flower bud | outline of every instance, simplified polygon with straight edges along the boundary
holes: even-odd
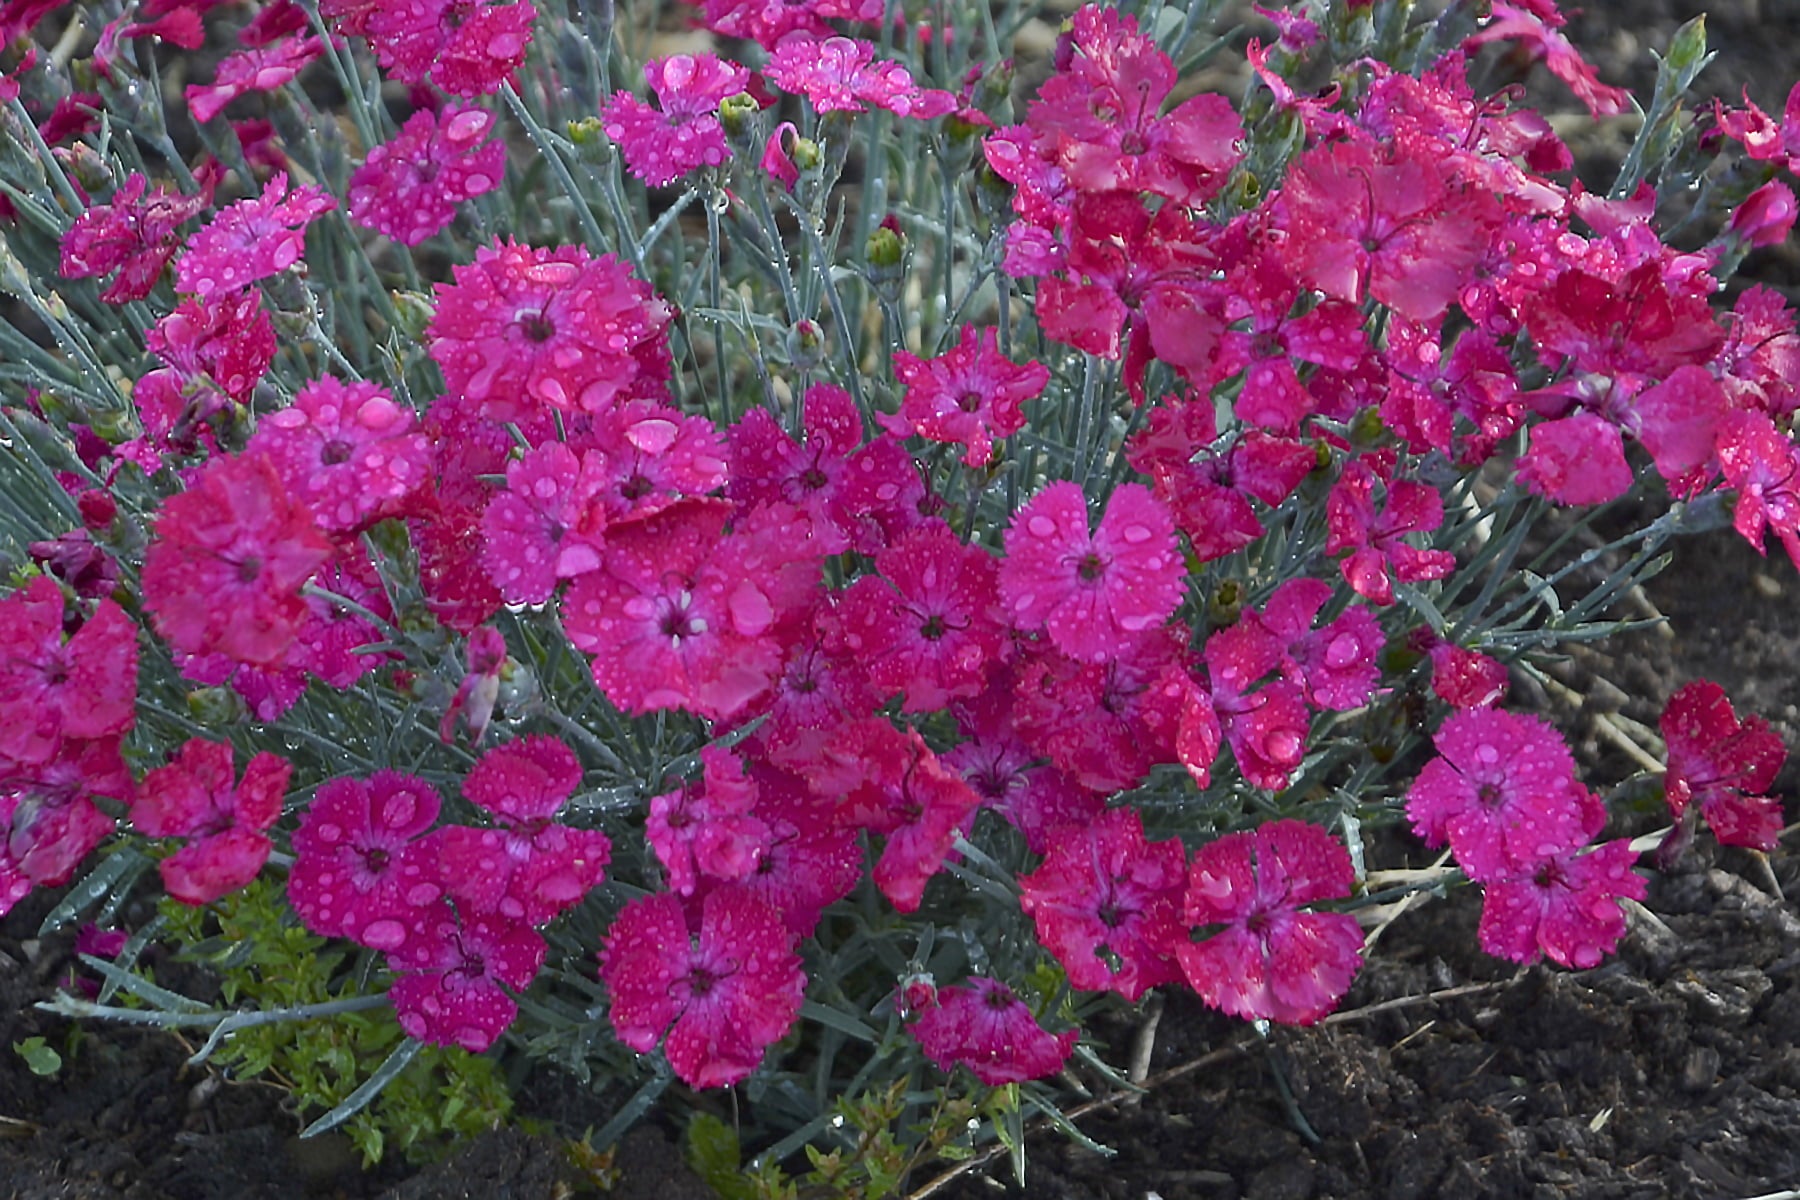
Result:
[[[823,330],[817,322],[809,319],[802,319],[793,325],[787,335],[787,351],[790,362],[797,370],[810,371],[822,364],[825,357],[825,340]]]
[[[728,139],[736,146],[751,132],[756,115],[760,112],[760,107],[754,97],[746,92],[724,98],[719,107],[720,122]]]

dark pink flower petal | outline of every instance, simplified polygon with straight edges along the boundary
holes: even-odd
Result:
[[[910,1029],[928,1058],[946,1071],[965,1064],[983,1084],[994,1087],[1047,1076],[1059,1071],[1073,1049],[1079,1033],[1073,1029],[1053,1035],[1043,1029],[1026,1005],[1001,980],[975,976],[965,984],[938,989],[935,1006],[927,1007]]]

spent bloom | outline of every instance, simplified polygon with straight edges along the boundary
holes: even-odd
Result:
[[[745,91],[751,79],[748,69],[711,54],[676,55],[645,64],[645,79],[660,105],[656,109],[625,90],[617,92],[603,105],[601,116],[606,135],[619,144],[630,172],[651,187],[662,187],[702,166],[719,166],[732,157],[718,113],[722,100]]]
[[[348,181],[347,209],[350,219],[412,247],[449,225],[461,204],[499,188],[505,171],[505,145],[488,139],[495,122],[494,113],[472,105],[450,104],[440,113],[425,108],[414,113],[393,139],[372,148]]]
[[[117,273],[100,298],[114,305],[147,298],[180,244],[179,226],[205,209],[208,199],[203,195],[185,196],[160,187],[149,189],[146,176],[134,172],[106,204],[91,206],[78,216],[62,239],[60,271],[65,278],[87,278]]]

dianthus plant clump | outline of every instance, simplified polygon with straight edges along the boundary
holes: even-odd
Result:
[[[1215,47],[1229,96],[1191,83],[1222,3],[1033,14],[1025,5],[706,0],[679,51],[642,60],[658,6],[543,6],[520,0],[145,5],[109,22],[74,5],[0,2],[0,284],[7,292],[0,408],[0,912],[91,872],[48,923],[154,892],[197,938],[267,880],[309,934],[336,944],[315,1005],[258,1013],[258,1023],[378,1009],[396,1028],[394,1077],[421,1043],[556,1061],[621,1098],[608,1143],[670,1087],[744,1087],[743,1137],[832,1139],[845,1090],[998,1089],[977,1139],[1024,1101],[1054,1112],[1071,1056],[1106,1057],[1091,1019],[1174,988],[1247,1022],[1309,1025],[1345,1003],[1396,889],[1477,888],[1480,948],[1509,961],[1590,968],[1617,948],[1652,880],[1700,838],[1770,851],[1783,827],[1780,738],[1709,680],[1681,688],[1637,752],[1667,769],[1632,780],[1584,777],[1552,714],[1524,707],[1561,645],[1615,632],[1609,606],[1655,570],[1672,535],[1716,529],[1800,560],[1800,335],[1781,295],[1725,281],[1794,224],[1800,106],[1681,108],[1706,53],[1695,23],[1662,56],[1642,133],[1616,179],[1577,178],[1568,146],[1507,75],[1546,65],[1552,101],[1604,116],[1630,107],[1569,42],[1554,0],[1419,12],[1403,0],[1312,0],[1266,7]],[[199,1010],[131,973],[155,926],[128,941],[108,985],[189,1028]],[[1607,804],[1661,789],[1668,829]],[[1596,507],[1629,495],[1649,522],[1628,528]],[[118,1010],[65,995],[68,1013]]]

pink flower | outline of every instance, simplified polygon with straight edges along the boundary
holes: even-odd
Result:
[[[969,467],[984,467],[992,456],[994,439],[1007,437],[1025,426],[1020,404],[1039,395],[1051,376],[1044,363],[1014,364],[998,351],[996,330],[965,325],[956,348],[930,361],[901,350],[895,354],[895,375],[906,388],[899,413],[882,421],[889,431],[902,438],[915,432],[934,442],[959,443],[967,447],[962,461]]]
[[[1440,698],[1457,708],[1491,707],[1504,698],[1510,683],[1506,665],[1486,654],[1445,641],[1439,641],[1431,645],[1427,653],[1432,665],[1431,688]]]
[[[677,1076],[694,1087],[723,1087],[746,1079],[759,1065],[768,1046],[785,1035],[800,1012],[806,980],[790,934],[776,911],[739,888],[724,888],[708,894],[702,903],[699,930],[691,930],[676,896],[663,892],[633,901],[617,916],[601,953],[600,976],[611,995],[610,1017],[621,1043],[646,1054],[666,1035],[664,1051]]]
[[[1327,554],[1351,553],[1339,564],[1344,578],[1358,594],[1381,606],[1393,603],[1393,581],[1414,582],[1444,578],[1455,568],[1455,555],[1447,550],[1420,549],[1403,540],[1407,533],[1436,530],[1443,522],[1443,499],[1435,489],[1423,483],[1392,479],[1392,459],[1379,452],[1347,463],[1327,499]],[[1385,503],[1377,505],[1377,484],[1385,486]]]
[[[1211,699],[1244,779],[1254,786],[1275,791],[1287,787],[1303,759],[1307,748],[1310,718],[1301,684],[1287,678],[1275,678],[1259,687],[1255,685],[1288,662],[1281,639],[1253,617],[1213,633],[1207,640],[1204,651],[1211,683]]]
[[[1637,856],[1623,838],[1581,853],[1571,848],[1486,884],[1478,935],[1485,952],[1514,962],[1529,963],[1544,955],[1563,966],[1584,969],[1594,967],[1615,948],[1627,929],[1620,898],[1644,899],[1648,882],[1631,869]]]
[[[615,92],[601,109],[604,131],[619,145],[631,173],[651,187],[663,187],[702,166],[721,166],[732,157],[718,113],[722,100],[745,91],[751,78],[748,69],[708,53],[695,55],[681,54],[645,63],[645,80],[658,99],[659,108],[653,108],[627,91]]]
[[[594,260],[582,246],[537,249],[509,241],[478,250],[474,263],[453,268],[454,284],[439,287],[437,312],[429,328],[431,354],[443,370],[449,391],[483,405],[485,415],[496,421],[519,420],[546,409],[597,412],[633,396],[660,398],[666,393],[668,357],[666,334],[672,311],[610,254]]]
[[[1246,1019],[1305,1025],[1318,1021],[1342,999],[1360,966],[1363,934],[1349,914],[1306,912],[1302,908],[1319,900],[1349,895],[1354,873],[1348,853],[1322,827],[1288,819],[1265,823],[1252,832],[1228,834],[1197,850],[1191,864],[1184,916],[1190,926],[1224,925],[1224,929],[1200,942],[1179,942],[1175,948],[1188,981],[1209,1005]]]
[[[930,119],[956,110],[957,99],[948,92],[917,87],[909,71],[896,62],[874,62],[875,45],[859,39],[832,36],[819,40],[797,38],[786,40],[776,47],[764,72],[767,79],[786,92],[806,95],[817,112],[864,112],[868,106],[887,109],[899,116]]]
[[[437,819],[442,802],[434,788],[420,778],[382,770],[366,779],[342,777],[326,782],[316,792],[291,840],[296,857],[288,881],[289,902],[308,929],[324,937],[346,937],[376,949],[391,951],[403,945],[422,928],[424,915],[443,895],[435,842],[419,840]]]
[[[291,37],[228,55],[220,61],[212,85],[190,84],[186,90],[186,99],[196,121],[208,122],[234,100],[253,91],[274,91],[290,83],[308,65],[323,53],[323,45],[316,36],[309,34],[302,37]]]
[[[308,612],[299,589],[333,553],[331,545],[318,530],[309,510],[289,494],[270,462],[260,456],[218,459],[207,466],[190,490],[165,500],[141,575],[144,603],[159,633],[178,649],[191,654],[223,653],[242,663],[273,664],[285,658]]]
[[[998,568],[988,551],[961,543],[946,523],[934,521],[907,534],[876,557],[877,575],[862,576],[842,596],[839,636],[848,654],[862,662],[877,689],[904,692],[903,711],[924,712],[943,708],[954,697],[972,697],[981,691],[989,668],[1000,656],[1005,632],[998,617]]]
[[[1147,844],[1137,810],[1126,807],[1107,810],[1091,823],[1058,839],[1037,871],[1020,878],[1022,909],[1035,921],[1039,941],[1059,959],[1072,986],[1089,990],[1114,990],[1134,1003],[1150,988],[1181,978],[1181,971],[1168,952],[1183,933],[1180,910],[1186,873],[1186,856],[1178,838]]]
[[[1516,41],[1532,60],[1542,60],[1553,75],[1563,80],[1594,116],[1614,114],[1628,111],[1630,96],[1625,90],[1600,83],[1595,68],[1584,60],[1564,35],[1555,28],[1564,21],[1553,5],[1547,7],[1535,0],[1521,0],[1516,4],[1495,1],[1491,6],[1491,18],[1476,32],[1464,39],[1463,45],[1472,49],[1494,41]]]
[[[432,1044],[454,1045],[475,1054],[486,1050],[517,1018],[517,1005],[505,989],[522,992],[535,978],[548,952],[543,939],[523,924],[499,917],[481,916],[459,920],[441,905],[405,945],[389,952],[396,979],[389,991],[399,1025],[410,1036]]]
[[[1605,503],[1623,494],[1632,485],[1633,473],[1625,458],[1620,429],[1597,413],[1583,411],[1562,419],[1546,421],[1531,427],[1531,447],[1518,461],[1518,478],[1531,490],[1560,504],[1583,505]]]
[[[522,63],[531,39],[536,10],[528,0],[501,4],[490,0],[398,0],[367,5],[368,13],[346,24],[345,32],[359,32],[368,38],[380,64],[401,82],[417,84],[429,79],[451,95],[470,97],[494,93]]]
[[[1727,484],[1739,493],[1733,519],[1736,530],[1761,553],[1766,532],[1772,529],[1795,563],[1800,566],[1800,447],[1780,432],[1766,413],[1739,411],[1727,414],[1719,424],[1717,452]]]
[[[347,194],[348,214],[353,221],[414,247],[450,224],[461,204],[494,190],[501,184],[506,166],[504,144],[487,139],[494,126],[494,113],[469,104],[450,104],[440,113],[423,108],[413,114],[394,138],[372,148],[350,179]]]
[[[60,273],[66,278],[87,278],[118,272],[101,297],[106,303],[119,304],[147,298],[181,242],[177,227],[200,213],[208,204],[206,195],[186,196],[158,187],[145,196],[149,180],[140,173],[133,173],[107,204],[92,206],[78,215],[61,242]]]
[[[322,529],[353,534],[398,511],[399,506],[430,475],[430,448],[411,409],[396,403],[386,389],[366,380],[346,384],[328,376],[303,384],[291,405],[264,418],[246,447],[246,454],[267,456],[294,498],[310,508]]]
[[[1434,737],[1439,756],[1426,763],[1407,794],[1407,812],[1416,832],[1430,845],[1449,843],[1460,868],[1477,883],[1509,877],[1517,870],[1581,845],[1590,836],[1585,828],[1588,793],[1574,778],[1574,763],[1562,738],[1541,718],[1489,708],[1469,708],[1449,715]]]
[[[862,420],[849,393],[833,384],[815,384],[806,390],[803,405],[803,440],[795,442],[766,408],[751,408],[729,430],[728,496],[745,511],[759,503],[780,501],[795,506],[810,518],[824,554],[837,554],[848,548],[855,521],[844,500],[851,480],[850,459],[862,443]]]
[[[704,0],[704,22],[706,27],[723,36],[751,39],[771,51],[788,39],[787,35],[800,31],[815,39],[830,37],[837,32],[828,22],[834,20],[880,24],[884,11],[882,0]]]
[[[1773,785],[1786,757],[1786,747],[1764,720],[1753,715],[1739,719],[1721,686],[1703,679],[1684,687],[1669,699],[1660,723],[1669,758],[1664,790],[1671,810],[1679,821],[1695,804],[1720,843],[1772,851],[1784,821],[1781,800],[1763,794]]]
[[[1758,188],[1733,211],[1727,227],[1729,233],[1741,239],[1750,246],[1767,246],[1779,244],[1787,238],[1794,225],[1797,213],[1796,198],[1792,190],[1780,183],[1772,181]]]
[[[301,185],[290,191],[286,172],[274,173],[260,197],[241,200],[218,213],[207,226],[190,237],[186,251],[176,263],[177,289],[206,299],[217,293],[244,291],[259,280],[282,272],[301,259],[305,248],[305,228],[317,217],[336,208],[336,200],[316,185]]]
[[[44,763],[55,757],[63,739],[96,739],[124,734],[135,724],[138,657],[135,624],[115,602],[103,598],[65,643],[65,606],[63,592],[54,581],[41,575],[0,603],[0,763]]]
[[[104,796],[128,802],[133,793],[132,778],[120,754],[119,737],[86,740],[64,739],[53,758],[38,764],[19,764],[0,754],[0,914],[8,910],[35,886],[56,887],[67,882],[85,857],[115,829],[115,823],[94,804],[93,797]]]
[[[963,778],[928,748],[915,728],[900,734],[879,717],[859,724],[859,729],[877,736],[863,739],[856,748],[862,753],[866,781],[843,803],[852,810],[869,814],[870,826],[888,838],[872,874],[879,889],[900,912],[915,912],[921,904],[926,883],[942,869],[959,833],[967,831],[981,800]]]
[[[146,836],[186,838],[189,843],[158,866],[168,893],[188,905],[207,904],[248,884],[257,875],[273,847],[265,832],[281,814],[282,801],[291,773],[291,764],[271,753],[258,753],[247,763],[242,779],[234,783],[233,749],[229,743],[216,743],[195,738],[180,746],[170,764],[147,772],[131,810],[131,823]]]
[[[1004,982],[990,977],[971,977],[967,983],[938,989],[935,1004],[926,1008],[910,1029],[928,1058],[946,1071],[965,1064],[982,1083],[993,1087],[1045,1077],[1060,1070],[1075,1046],[1080,1032],[1072,1029],[1053,1035],[1043,1029],[1027,1007]]]
[[[593,656],[594,680],[617,706],[632,714],[679,707],[715,720],[729,718],[770,685],[780,664],[780,647],[774,636],[782,618],[805,604],[817,584],[818,559],[808,541],[809,526],[792,510],[759,510],[726,537],[724,502],[694,499],[681,502],[648,519],[630,523],[609,536],[605,566],[578,578],[562,599],[563,622],[575,647]]]
[[[1009,669],[996,670],[982,695],[953,707],[965,740],[941,756],[944,763],[958,770],[987,807],[995,810],[1023,834],[1032,853],[1045,855],[1067,827],[1085,828],[1105,811],[1104,794],[1082,786],[1064,772],[1049,764],[1021,738],[1013,719],[1013,679]]]
[[[1430,321],[1442,315],[1473,274],[1499,216],[1490,194],[1454,185],[1445,166],[1424,145],[1403,141],[1382,146],[1368,140],[1337,141],[1306,152],[1294,163],[1282,187],[1279,204],[1288,236],[1282,248],[1286,264],[1298,280],[1336,299],[1360,305],[1369,295],[1413,321]]]
[[[1259,618],[1264,627],[1281,639],[1289,666],[1283,669],[1290,679],[1304,688],[1308,702],[1316,707],[1348,712],[1368,703],[1381,674],[1377,658],[1386,641],[1374,616],[1365,606],[1351,605],[1323,628],[1313,630],[1313,622],[1332,596],[1331,586],[1320,580],[1299,577],[1283,583],[1269,598]]]
[[[564,443],[552,442],[536,448],[506,467],[507,490],[491,499],[482,517],[482,565],[493,579],[503,599],[515,604],[540,604],[550,599],[561,579],[575,577],[598,568],[602,562],[606,516],[597,499],[602,481],[596,477],[596,459],[580,460]]]
[[[482,626],[469,632],[465,653],[465,673],[440,722],[440,739],[447,744],[453,741],[456,722],[460,715],[470,730],[470,742],[478,745],[484,735],[497,700],[501,676],[508,658],[503,635],[491,626]]]
[[[1171,616],[1183,597],[1185,569],[1176,546],[1172,517],[1143,485],[1125,484],[1116,489],[1097,528],[1090,534],[1082,489],[1071,481],[1051,484],[1016,512],[1005,536],[1007,554],[999,569],[1003,599],[1017,628],[1027,632],[1044,629],[1058,648],[1075,658],[1096,662],[1121,654],[1133,641]]]
[[[496,827],[445,826],[432,835],[446,891],[471,912],[542,926],[578,902],[601,881],[611,853],[611,842],[601,831],[573,828],[554,820],[581,780],[581,765],[567,745],[547,736],[531,736],[507,743],[486,753],[463,781],[463,797],[498,818]]]
[[[753,813],[757,798],[756,786],[745,777],[743,763],[728,750],[709,745],[700,751],[704,778],[697,784],[685,783],[678,789],[652,798],[645,833],[665,869],[670,888],[685,897],[693,894],[703,876],[729,883],[741,880],[755,871],[771,843],[771,829]]]

